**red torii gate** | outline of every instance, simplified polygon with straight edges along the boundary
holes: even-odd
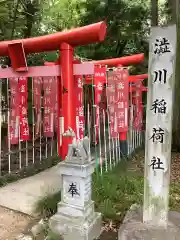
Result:
[[[136,64],[143,61],[144,59],[144,55],[142,52],[141,54],[137,54],[135,55],[118,58],[102,60],[98,61],[85,62],[85,64],[88,63],[92,64],[93,66],[98,65],[105,66],[101,64],[103,63],[101,62],[109,64],[111,66],[115,66],[113,65],[119,66],[121,62],[121,66],[124,65],[136,63]],[[132,76],[134,75],[129,76],[129,82],[133,82],[141,79],[147,78],[147,74],[140,74],[142,75],[138,75]],[[45,65],[53,66],[54,65],[58,65],[59,63],[59,59],[58,59],[54,62],[45,62]],[[84,83],[87,84],[92,84],[92,75],[89,76],[91,77],[85,79]],[[80,60],[78,59],[74,59],[73,63],[80,63]],[[120,134],[123,141],[123,138],[125,141],[125,137],[123,133]],[[83,68],[83,63],[82,66]]]
[[[0,42],[0,56],[10,56],[12,68],[6,69],[2,69],[0,72],[0,78],[4,78],[24,76],[26,77],[35,76],[60,76],[63,84],[63,88],[66,90],[62,96],[62,113],[64,117],[64,131],[66,132],[69,127],[74,131],[75,131],[76,122],[73,89],[74,89],[73,66],[73,48],[77,46],[89,44],[103,41],[106,35],[106,29],[107,27],[105,22],[101,22],[93,24],[84,27],[80,27],[66,32],[57,33],[44,36],[36,37],[25,39],[9,41],[4,41]],[[34,67],[28,68],[26,60],[26,55],[31,53],[58,50],[59,48],[61,55],[59,62],[59,65],[61,65],[61,68],[57,69],[57,66],[48,66]],[[64,160],[68,150],[68,144],[72,142],[72,137],[63,137],[62,156]],[[60,123],[58,123],[58,149],[60,149]],[[51,75],[54,71],[55,75]],[[58,106],[59,112],[60,110]]]
[[[91,61],[94,65],[102,65],[100,66],[108,65],[106,66],[110,67],[127,66],[133,64],[138,64],[143,62],[144,60],[144,54],[142,53],[138,54],[133,55],[117,58],[107,59],[103,60]],[[129,82],[134,82],[138,80],[142,79],[142,80],[148,77],[148,74],[140,74],[142,75],[129,76]],[[126,140],[126,137],[127,133],[125,132],[121,132],[120,135],[120,140]],[[86,84],[90,83],[90,82],[92,83],[90,79],[86,79]]]

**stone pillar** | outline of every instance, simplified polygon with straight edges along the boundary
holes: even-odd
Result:
[[[180,239],[180,212],[169,211],[169,187],[170,179],[171,157],[172,116],[175,68],[176,58],[176,25],[169,25],[171,26],[153,27],[150,34],[149,47],[150,52],[149,57],[148,91],[147,102],[146,127],[145,165],[144,182],[144,201],[143,208],[137,205],[131,206],[119,230],[118,240],[153,240],[176,240]],[[164,104],[159,104],[159,102]]]
[[[74,239],[83,240],[91,240],[95,239],[99,237],[101,232],[101,214],[94,211],[94,203],[91,199],[91,191],[92,173],[94,172],[95,164],[94,160],[90,159],[89,150],[89,139],[84,137],[84,140],[77,143],[74,140],[73,143],[69,145],[68,154],[65,161],[60,163],[59,171],[62,177],[62,184],[61,201],[58,205],[58,210],[56,214],[52,216],[49,222],[50,227],[53,232],[63,237],[64,240],[70,240]]]

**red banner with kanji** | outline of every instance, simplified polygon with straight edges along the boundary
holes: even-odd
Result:
[[[95,100],[94,104],[97,106],[98,106],[101,100],[104,87],[104,85],[106,82],[106,67],[104,66],[100,67],[102,66],[95,66],[94,69],[94,77],[95,93]]]
[[[62,85],[61,78],[60,76],[56,78],[56,84],[57,88],[56,93],[56,98],[57,102],[55,108],[55,129],[57,133],[58,145],[58,156],[61,156],[62,148],[62,134],[64,125],[63,124],[63,120],[64,118],[62,116]]]
[[[95,113],[94,109],[93,105],[94,107],[94,89],[93,85],[94,83],[93,81],[94,75],[85,75],[85,84],[91,86],[89,87],[84,89],[87,102],[87,112],[89,108],[89,111],[86,116],[86,125],[91,124],[91,128],[90,126],[91,131],[90,133],[92,142],[94,143],[96,142],[95,137],[95,130],[94,132],[95,120],[94,113]],[[88,120],[88,116],[89,118],[89,123]]]
[[[109,117],[110,131],[110,136],[114,138],[118,136],[117,125],[117,121],[116,104],[116,93],[117,95],[116,87],[116,83],[115,79],[113,75],[113,72],[109,72],[108,74],[107,83],[106,94],[107,98],[108,112]]]
[[[55,112],[55,106],[57,98],[56,94],[57,88],[57,82],[54,77],[44,77],[43,80],[44,99],[44,115],[43,122],[44,136],[47,137],[53,137],[54,135],[54,130]]]
[[[54,77],[53,89],[55,90],[54,95],[55,93],[55,103],[54,107],[55,105],[54,112],[54,123],[55,131],[58,132],[58,121],[59,123],[58,118],[58,110],[59,112],[58,107],[58,99],[59,101],[61,100],[58,96],[59,89],[60,85],[59,87],[59,82],[57,81],[59,81],[58,77]]]
[[[40,132],[41,122],[41,100],[42,84],[42,77],[35,77],[32,79],[33,83],[33,101],[35,109],[35,135],[38,136]]]
[[[95,64],[94,71],[94,87],[95,85],[94,91],[95,95],[94,104],[96,106],[96,110],[95,115],[96,113],[96,142],[98,142],[98,138],[99,138],[98,133],[99,131],[98,132],[100,125],[99,127],[100,119],[100,112],[102,113],[99,108],[100,107],[100,103],[102,99],[103,89],[104,89],[104,85],[106,82],[106,67],[104,66],[96,66]]]
[[[116,93],[117,91],[116,98],[116,106],[117,120],[117,124],[118,132],[127,132],[128,130],[128,121],[129,103],[129,86],[128,75],[129,77],[128,70],[126,69],[118,69],[118,70],[113,72],[113,76],[115,81],[116,81]]]
[[[75,89],[76,95],[75,93],[76,110],[76,133],[77,139],[83,139],[84,137],[84,112],[83,95],[83,77],[81,76],[75,76]]]
[[[20,116],[20,139],[23,141],[28,141],[30,136],[29,132],[28,117],[28,90],[27,92],[28,86],[28,79],[25,77],[20,77],[19,80],[19,85],[18,83],[19,91],[19,98]]]
[[[142,128],[143,111],[142,98],[142,84],[140,81],[139,84],[138,82],[136,86],[135,101],[135,107],[136,105],[135,112],[135,118],[133,124],[134,128],[138,130],[141,130]]]
[[[10,108],[9,125],[9,136],[8,136],[10,140],[10,144],[12,145],[14,144],[18,144],[19,140],[19,91],[18,82],[18,78],[11,78],[9,79],[10,91]]]

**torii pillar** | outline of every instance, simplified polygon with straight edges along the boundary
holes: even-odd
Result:
[[[63,142],[62,149],[62,159],[65,159],[66,156],[68,151],[68,145],[72,143],[72,139],[73,135],[76,131],[76,120],[75,103],[74,105],[75,100],[74,93],[73,94],[74,89],[74,85],[73,66],[73,56],[74,50],[73,52],[73,47],[67,43],[62,43],[60,47],[61,55],[60,61],[61,65],[61,71],[62,91],[62,115],[64,119],[63,122],[63,127],[65,132],[62,137],[62,144]],[[71,128],[72,132],[67,131]],[[68,134],[72,134],[72,136],[68,136]]]

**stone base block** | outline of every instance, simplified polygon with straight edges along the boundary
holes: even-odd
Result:
[[[58,203],[58,214],[62,215],[67,218],[71,218],[71,221],[75,221],[76,223],[78,220],[78,223],[86,221],[87,218],[88,220],[90,216],[93,216],[94,212],[94,203],[93,201],[89,201],[89,203],[87,203],[83,208],[82,206],[80,207],[72,205],[68,205],[67,203],[61,202]]]
[[[56,234],[60,236],[65,240],[91,240],[96,239],[100,236],[101,232],[101,225],[102,221],[101,214],[96,212],[95,212],[89,220],[84,222],[85,223],[81,224],[77,221],[73,221],[76,219],[71,219],[64,216],[65,215],[58,214],[58,213],[51,217],[49,223],[50,229]]]
[[[146,224],[142,222],[143,216],[143,212],[141,207],[135,206],[133,205],[126,215],[126,216],[123,223],[120,228],[118,234],[118,240],[179,240],[180,238],[180,214],[179,212],[171,211],[169,213],[169,221],[167,227],[168,228],[157,227],[159,226],[153,226]]]

